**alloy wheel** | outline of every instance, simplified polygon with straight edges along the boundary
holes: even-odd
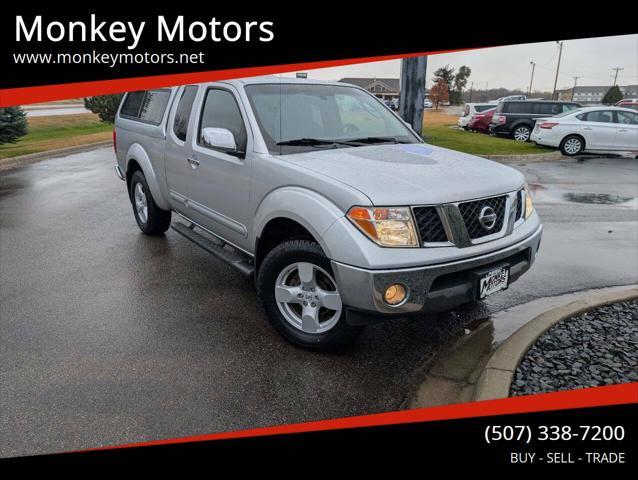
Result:
[[[136,183],[134,190],[134,203],[136,212],[139,219],[142,224],[146,223],[148,219],[148,206],[146,197],[144,187],[141,183]]]
[[[308,262],[298,262],[285,267],[278,276],[275,285],[275,297],[279,310],[289,324],[305,333],[318,334],[326,332],[336,325],[341,315],[342,307],[342,301],[335,281],[331,275],[319,266]]]
[[[517,141],[525,142],[529,139],[530,135],[530,130],[526,127],[518,127],[514,132],[514,139]]]
[[[573,155],[574,155],[580,152],[582,148],[582,144],[580,140],[576,138],[571,138],[567,140],[566,140],[564,145],[564,149],[568,154]]]

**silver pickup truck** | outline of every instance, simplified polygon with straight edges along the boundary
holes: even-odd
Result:
[[[120,105],[115,124],[116,173],[126,183],[136,221],[144,234],[162,235],[169,227],[245,275],[254,276],[257,292],[272,324],[287,340],[311,348],[330,349],[349,344],[366,325],[387,318],[446,310],[505,289],[531,267],[540,244],[542,227],[521,174],[514,169],[477,157],[428,145],[383,103],[363,89],[347,84],[283,78],[253,78],[127,93]]]

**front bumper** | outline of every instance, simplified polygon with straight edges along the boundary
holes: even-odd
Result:
[[[540,224],[533,233],[521,241],[499,250],[478,256],[447,263],[411,268],[387,270],[368,270],[332,261],[332,267],[338,283],[343,302],[348,312],[348,322],[352,324],[370,323],[380,317],[395,316],[403,316],[419,313],[443,311],[471,301],[476,298],[476,284],[472,274],[478,270],[505,263],[510,265],[510,284],[515,281],[532,266],[541,241],[542,228]],[[409,291],[407,300],[399,306],[391,307],[383,301],[383,293],[387,287],[396,283],[404,284]]]

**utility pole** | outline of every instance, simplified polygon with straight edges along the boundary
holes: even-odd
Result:
[[[485,93],[485,102],[488,102],[488,90],[489,82],[486,82]]]
[[[625,69],[620,67],[616,67],[611,69],[615,71],[615,74],[613,86],[616,86],[617,82],[618,72]]]
[[[427,63],[427,56],[418,56],[420,57],[404,58],[401,63],[400,95],[399,98],[399,114],[403,120],[409,124],[417,134],[421,135],[423,128],[423,115],[426,77]]]
[[[562,53],[563,43],[565,42],[561,41],[557,41],[556,43],[558,44],[559,48],[559,53],[557,66],[555,79],[552,96],[552,100],[556,99],[555,98],[555,95],[560,66]]]
[[[470,103],[472,102],[473,86],[473,80],[471,83],[469,94],[469,99],[468,103]]]
[[[574,76],[574,84],[571,97],[571,101],[575,100],[574,99],[575,91],[575,89],[577,85],[577,80],[582,77],[578,76]]]
[[[530,61],[530,63],[532,66],[531,78],[529,86],[528,94],[528,98],[531,95],[535,69],[536,63],[532,61]]]

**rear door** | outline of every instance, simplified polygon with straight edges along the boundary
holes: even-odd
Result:
[[[614,148],[617,150],[628,151],[638,151],[638,113],[619,111],[615,111],[615,120],[616,132]]]
[[[189,195],[189,189],[194,173],[194,168],[190,161],[192,154],[192,149],[189,140],[195,121],[192,109],[199,87],[195,85],[189,85],[180,88],[176,95],[173,108],[169,117],[167,128],[165,156],[165,172],[171,204],[175,210],[188,216],[186,200]]]
[[[586,142],[586,148],[596,150],[610,150],[614,149],[617,126],[614,122],[614,112],[610,110],[596,110],[584,114],[581,119],[583,123],[581,127],[581,131]]]

